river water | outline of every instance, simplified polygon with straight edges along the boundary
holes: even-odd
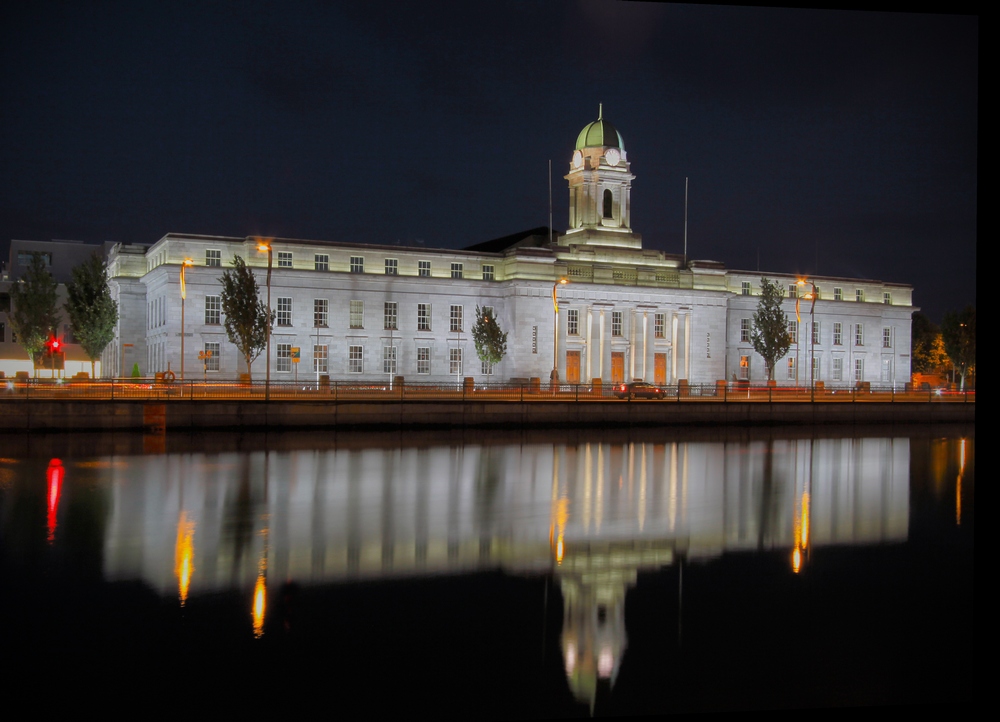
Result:
[[[967,702],[973,665],[975,435],[971,427],[846,431],[779,430],[687,433],[672,429],[614,433],[207,435],[197,437],[81,434],[8,438],[0,443],[0,619],[7,659],[27,662],[20,674],[53,689],[35,705],[94,696],[104,709],[272,710],[300,717],[322,703],[328,713],[506,718]],[[33,698],[35,685],[8,687]]]

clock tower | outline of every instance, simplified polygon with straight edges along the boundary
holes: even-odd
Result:
[[[578,136],[570,164],[570,172],[564,177],[568,182],[570,195],[569,212],[569,228],[559,241],[560,245],[596,245],[641,248],[641,235],[632,232],[630,223],[632,174],[621,135],[603,116],[603,108],[601,104],[598,119],[584,127]]]

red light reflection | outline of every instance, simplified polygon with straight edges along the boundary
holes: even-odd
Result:
[[[47,482],[47,522],[48,534],[47,539],[50,544],[54,541],[55,531],[57,524],[57,513],[65,471],[60,459],[54,457],[49,463],[46,474]]]

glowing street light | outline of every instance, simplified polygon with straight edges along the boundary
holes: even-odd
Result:
[[[265,400],[269,400],[269,389],[271,356],[270,352],[271,304],[271,287],[272,265],[273,254],[270,240],[266,240],[260,239],[258,245],[258,251],[262,252],[266,251],[268,256],[268,267],[266,280],[267,292],[267,310],[268,316],[266,326],[266,373]]]
[[[818,290],[813,282],[803,279],[798,279],[796,285],[801,287],[807,284],[811,287],[811,291],[803,297],[811,301],[810,316],[810,379],[811,393],[814,394],[815,382],[815,352],[814,348],[815,342],[815,304],[818,297]],[[799,318],[799,298],[796,298],[796,314]]]
[[[552,294],[552,298],[554,313],[554,341],[553,364],[553,368],[549,379],[554,383],[558,382],[559,378],[558,367],[558,313],[557,290],[559,286],[570,282],[565,278],[561,278],[553,284]]]
[[[193,260],[189,258],[185,258],[181,264],[180,277],[181,309],[181,348],[180,371],[181,380],[183,381],[185,377],[184,373],[185,365],[185,312],[186,290],[186,284],[185,271],[188,266],[194,266]]]

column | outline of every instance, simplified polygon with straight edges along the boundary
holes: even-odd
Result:
[[[604,379],[603,369],[605,352],[605,311],[602,307],[600,311],[599,324],[599,352],[600,350],[599,359],[598,378]]]
[[[690,327],[691,315],[688,311],[684,316],[684,363],[685,377],[690,383],[690,363],[691,359],[690,350]]]
[[[586,377],[584,381],[589,384],[592,378],[592,336],[593,316],[591,307],[587,305],[586,312],[587,325],[586,338]]]
[[[674,383],[678,380],[677,371],[677,349],[678,345],[677,341],[678,327],[678,315],[675,311],[671,317],[671,361],[669,373],[669,382]]]
[[[626,379],[630,381],[635,379],[635,373],[636,341],[635,337],[636,315],[635,308],[629,310],[629,314],[628,318],[629,324],[629,356],[630,354],[629,365],[630,379]]]
[[[647,359],[648,341],[648,312],[644,310],[642,320],[642,364],[643,378],[645,381],[649,381],[647,371],[648,357]]]

